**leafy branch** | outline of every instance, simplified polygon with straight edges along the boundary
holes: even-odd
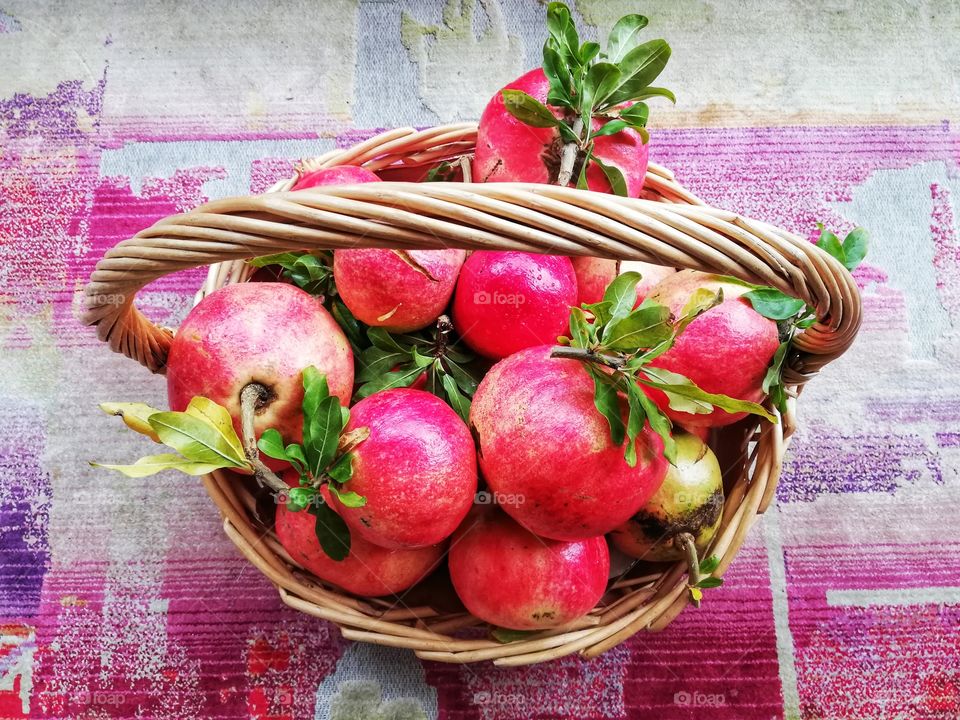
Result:
[[[349,408],[341,406],[339,398],[330,394],[325,376],[312,367],[303,370],[303,442],[285,444],[280,433],[272,428],[265,430],[257,443],[259,450],[269,457],[288,462],[299,475],[299,485],[289,489],[287,507],[293,511],[306,510],[316,516],[316,534],[325,553],[334,560],[343,560],[350,552],[350,533],[344,521],[325,503],[320,488],[325,485],[330,494],[346,507],[364,507],[366,499],[354,492],[343,489],[343,484],[349,481],[353,474],[353,450],[369,436],[369,428],[363,427],[344,433],[350,414]]]
[[[561,345],[552,351],[552,357],[571,358],[586,362],[595,387],[594,403],[598,410],[607,420],[613,443],[619,446],[626,441],[624,456],[629,466],[637,463],[636,440],[646,423],[663,438],[665,455],[672,463],[676,459],[676,448],[671,433],[672,423],[642,389],[641,385],[660,389],[666,396],[672,410],[706,415],[718,407],[730,413],[745,412],[756,414],[776,423],[775,418],[760,405],[704,391],[683,375],[648,365],[672,347],[676,339],[694,319],[722,301],[722,293],[701,289],[694,293],[677,318],[672,317],[668,307],[649,300],[634,308],[640,273],[628,272],[617,277],[607,288],[601,301],[570,310],[570,337],[558,338]],[[621,393],[626,396],[628,410],[624,421],[620,397]]]
[[[700,608],[703,596],[703,590],[723,586],[723,579],[712,575],[720,563],[720,557],[713,555],[702,561],[697,561],[696,549],[691,536],[688,543],[683,543],[688,553],[688,581],[687,588],[694,606]],[[692,559],[689,555],[689,549],[692,545]]]
[[[646,127],[650,110],[644,100],[659,96],[675,102],[674,94],[665,88],[650,86],[666,66],[672,51],[662,38],[640,43],[639,34],[648,25],[648,18],[634,13],[620,18],[610,32],[605,53],[596,42],[581,42],[568,7],[560,2],[551,2],[547,10],[547,26],[549,35],[543,47],[543,71],[549,83],[546,105],[523,91],[509,89],[501,91],[506,110],[519,120],[534,127],[556,128],[563,142],[556,184],[567,186],[576,174],[576,187],[585,188],[587,167],[592,163],[601,169],[616,194],[626,195],[626,180],[618,167],[604,163],[593,154],[595,138],[616,134],[628,128],[635,130],[646,144],[649,138]],[[593,129],[594,119],[602,121],[599,128]],[[552,108],[560,109],[559,118]]]
[[[246,385],[240,392],[242,442],[235,429],[231,415],[226,408],[202,396],[193,397],[185,412],[161,411],[142,403],[105,403],[100,406],[107,414],[120,416],[128,427],[177,452],[146,456],[129,465],[90,463],[94,466],[115,470],[131,477],[145,477],[167,469],[175,469],[193,476],[206,474],[218,469],[227,469],[254,476],[259,484],[270,488],[277,498],[287,497],[287,508],[294,511],[306,510],[316,516],[316,532],[322,548],[333,560],[343,560],[349,552],[351,538],[344,522],[323,500],[320,489],[326,483],[331,494],[347,507],[362,507],[366,500],[354,492],[342,490],[342,485],[352,477],[353,450],[369,436],[369,428],[359,428],[347,433],[342,432],[349,418],[349,410],[341,406],[338,397],[330,395],[325,377],[315,367],[307,367],[302,374],[304,390],[303,411],[303,442],[285,445],[279,432],[272,428],[265,430],[258,441],[254,433],[254,416],[269,396],[268,388],[256,382]],[[299,486],[291,488],[260,459],[260,451],[272,458],[288,462],[299,474]]]
[[[424,389],[443,399],[467,422],[471,400],[479,382],[467,365],[475,359],[473,355],[463,351],[453,341],[453,326],[447,315],[441,315],[432,331],[410,334],[392,334],[381,328],[367,328],[367,335],[370,345],[359,354],[357,380],[360,386],[356,393],[356,398],[364,398],[382,390],[412,386],[419,378],[424,377]]]
[[[761,316],[777,321],[781,342],[763,379],[762,390],[767,393],[781,413],[786,412],[787,392],[782,380],[782,373],[792,351],[793,341],[798,331],[808,328],[817,322],[816,311],[803,300],[791,297],[772,287],[750,285],[734,278],[728,278],[733,282],[749,285],[752,289],[743,296]],[[842,264],[849,272],[855,270],[866,256],[868,243],[868,233],[863,227],[856,227],[842,241],[822,224],[817,223],[820,234],[816,245]]]
[[[289,252],[252,258],[247,261],[251,266],[259,268],[276,265],[282,269],[281,275],[298,287],[313,295],[331,298],[336,295],[332,266],[333,262],[332,251],[319,250],[311,252]]]

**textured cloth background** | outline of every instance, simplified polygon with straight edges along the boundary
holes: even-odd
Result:
[[[111,352],[78,323],[80,289],[103,250],[159,218],[213,198],[261,190],[290,171],[294,161],[385,127],[475,118],[496,88],[538,62],[544,10],[540,3],[505,0],[337,2],[0,0],[0,709],[1,718],[281,718],[507,720],[658,718],[958,718],[960,682],[960,240],[958,234],[960,6],[950,0],[858,3],[851,0],[610,2],[582,0],[574,4],[590,34],[603,34],[624,11],[645,11],[676,52],[663,81],[679,95],[676,109],[654,102],[651,155],[707,200],[813,237],[816,219],[842,232],[862,223],[874,234],[870,255],[856,275],[864,293],[865,323],[858,344],[807,389],[777,502],[757,526],[721,588],[659,635],[641,635],[589,664],[574,658],[523,669],[422,664],[406,651],[350,644],[331,626],[285,608],[268,582],[222,537],[217,513],[196,481],[173,473],[136,481],[89,468],[87,459],[129,460],[143,454],[143,442],[95,409],[106,399],[165,403],[164,380]],[[157,281],[139,300],[154,319],[173,326],[186,313],[202,271]]]

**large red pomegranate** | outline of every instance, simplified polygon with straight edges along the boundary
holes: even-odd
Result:
[[[457,249],[396,251],[387,249],[346,249],[334,251],[334,277],[340,297],[356,318],[367,325],[382,327],[393,332],[408,332],[420,329],[432,323],[442,314],[450,299],[466,254],[465,250]]]
[[[480,119],[473,170],[476,182],[515,182],[555,183],[559,174],[560,156],[563,142],[556,128],[533,127],[516,118],[506,109],[501,91],[496,94],[485,109]],[[648,149],[635,129],[628,128],[614,134],[596,138],[593,153],[606,164],[616,166],[625,176],[628,197],[638,197],[642,188],[648,162]],[[528,72],[503,88],[522,91],[545,104],[550,84],[542,70],[538,68]],[[612,189],[603,172],[595,163],[590,163],[587,170],[588,189],[610,193]],[[595,130],[606,122],[595,118],[592,122]],[[561,108],[552,108],[556,117],[562,117]]]
[[[469,515],[453,539],[449,556],[450,575],[457,594],[472,614],[496,626],[519,630],[534,630],[558,626],[579,618],[595,607],[605,591],[610,565],[608,548],[604,537],[598,536],[570,542],[544,539],[536,536],[496,509]]]
[[[624,459],[624,447],[612,444],[608,423],[594,405],[594,383],[586,368],[577,360],[550,358],[551,346],[541,346],[521,351],[496,364],[482,380],[473,400],[470,417],[479,441],[481,471],[492,491],[510,499],[502,508],[525,527],[540,536],[560,540],[577,540],[609,532],[630,518],[658,488],[666,470],[662,439],[647,427],[637,437],[637,465],[631,468]]]
[[[318,299],[294,286],[283,283],[258,282],[227,285],[205,297],[186,317],[173,339],[167,361],[168,400],[172,410],[183,411],[194,396],[204,396],[228,409],[240,433],[240,393],[247,384],[257,382],[266,389],[257,409],[255,431],[258,438],[266,428],[276,428],[287,442],[300,442],[302,435],[302,370],[310,365],[325,375],[330,392],[346,404],[352,395],[354,372],[353,357],[349,342],[333,318]]]
[[[691,270],[683,270],[664,279],[651,292],[650,298],[667,306],[674,315],[679,315],[689,298],[697,289],[705,288],[715,292],[722,289],[724,297],[723,302],[702,314],[689,324],[670,350],[650,364],[683,375],[707,392],[726,395],[739,400],[758,402],[763,399],[762,381],[779,344],[777,323],[762,316],[742,297],[750,288],[719,277]],[[745,417],[746,413],[729,413],[718,408],[707,414],[693,414],[670,409],[665,394],[658,390],[641,386],[672,420],[689,427],[727,425]]]
[[[570,308],[577,303],[576,276],[569,258],[510,251],[479,251],[471,254],[463,265],[453,301],[453,322],[463,340],[478,353],[492,359],[500,359],[527,347],[555,342],[558,336],[567,334]]]
[[[667,276],[675,272],[674,268],[667,267],[639,261],[621,261],[587,256],[570,257],[577,278],[578,294],[578,304],[590,304],[600,302],[608,285],[622,272],[635,271],[641,273],[641,279],[636,288],[638,305],[645,299],[654,286]]]
[[[357,508],[345,507],[334,497],[331,504],[351,529],[351,534],[387,548],[407,548],[434,545],[452,534],[472,506],[477,488],[476,450],[470,432],[460,416],[436,396],[424,391],[404,388],[378,392],[354,405],[345,432],[367,427],[370,435],[353,450],[353,477],[342,486],[345,491],[353,491],[366,498],[366,505]]]
[[[402,592],[426,577],[440,563],[446,545],[441,544],[415,549],[386,549],[368,542],[354,533],[351,538],[351,550],[343,561],[332,560],[322,549],[315,533],[315,516],[305,511],[291,512],[284,504],[277,507],[275,527],[279,541],[295,562],[318,577],[357,595],[378,596]]]

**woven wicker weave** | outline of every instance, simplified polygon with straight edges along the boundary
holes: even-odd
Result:
[[[168,217],[105,253],[86,289],[86,321],[111,348],[161,373],[173,332],[153,325],[132,305],[135,294],[146,284],[169,273],[202,265],[212,266],[198,298],[226,284],[245,281],[252,271],[244,259],[288,250],[351,247],[510,249],[568,255],[592,255],[721,273],[781,290],[814,306],[819,322],[797,336],[783,377],[789,391],[788,411],[779,424],[747,420],[725,431],[721,454],[727,496],[720,528],[708,552],[722,558],[716,576],[723,576],[750,528],[773,499],[785,449],[795,426],[794,407],[801,386],[852,343],[860,324],[861,304],[854,280],[838,262],[802,238],[762,222],[707,206],[677,183],[670,171],[651,163],[645,182],[645,199],[632,199],[547,185],[500,183],[379,183],[288,192],[295,179],[280,182],[264,195],[216,200],[185,214]],[[255,520],[256,486],[224,471],[204,477],[204,485],[223,515],[226,535],[276,585],[285,604],[337,624],[346,638],[414,649],[420,658],[457,663],[492,660],[499,665],[531,664],[575,653],[592,658],[642,630],[662,630],[689,601],[682,561],[627,576],[613,583],[600,605],[578,622],[505,645],[464,630],[483,624],[465,612],[447,613],[426,604],[412,608],[397,600],[356,598],[314,578],[294,564],[269,529]],[[431,165],[472,152],[477,126],[460,123],[418,132],[408,128],[386,132],[351,148],[332,151],[308,163],[311,168],[355,163],[374,171],[395,167]]]

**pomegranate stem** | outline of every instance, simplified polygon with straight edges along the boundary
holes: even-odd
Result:
[[[557,184],[562,187],[569,185],[573,174],[573,170],[575,165],[580,144],[572,141],[564,144],[562,151],[560,165],[557,180]],[[584,125],[582,117],[577,117],[572,127],[573,132],[579,137],[583,129]]]
[[[269,398],[270,392],[263,384],[252,382],[243,387],[240,395],[241,423],[245,454],[247,459],[254,471],[254,475],[258,483],[262,487],[266,486],[278,493],[285,494],[289,491],[289,487],[261,461],[254,428],[257,405]]]
[[[551,357],[573,359],[592,362],[606,366],[615,369],[619,369],[624,367],[626,363],[626,359],[619,357],[596,352],[587,348],[582,348],[570,346],[555,346],[551,352]]]

